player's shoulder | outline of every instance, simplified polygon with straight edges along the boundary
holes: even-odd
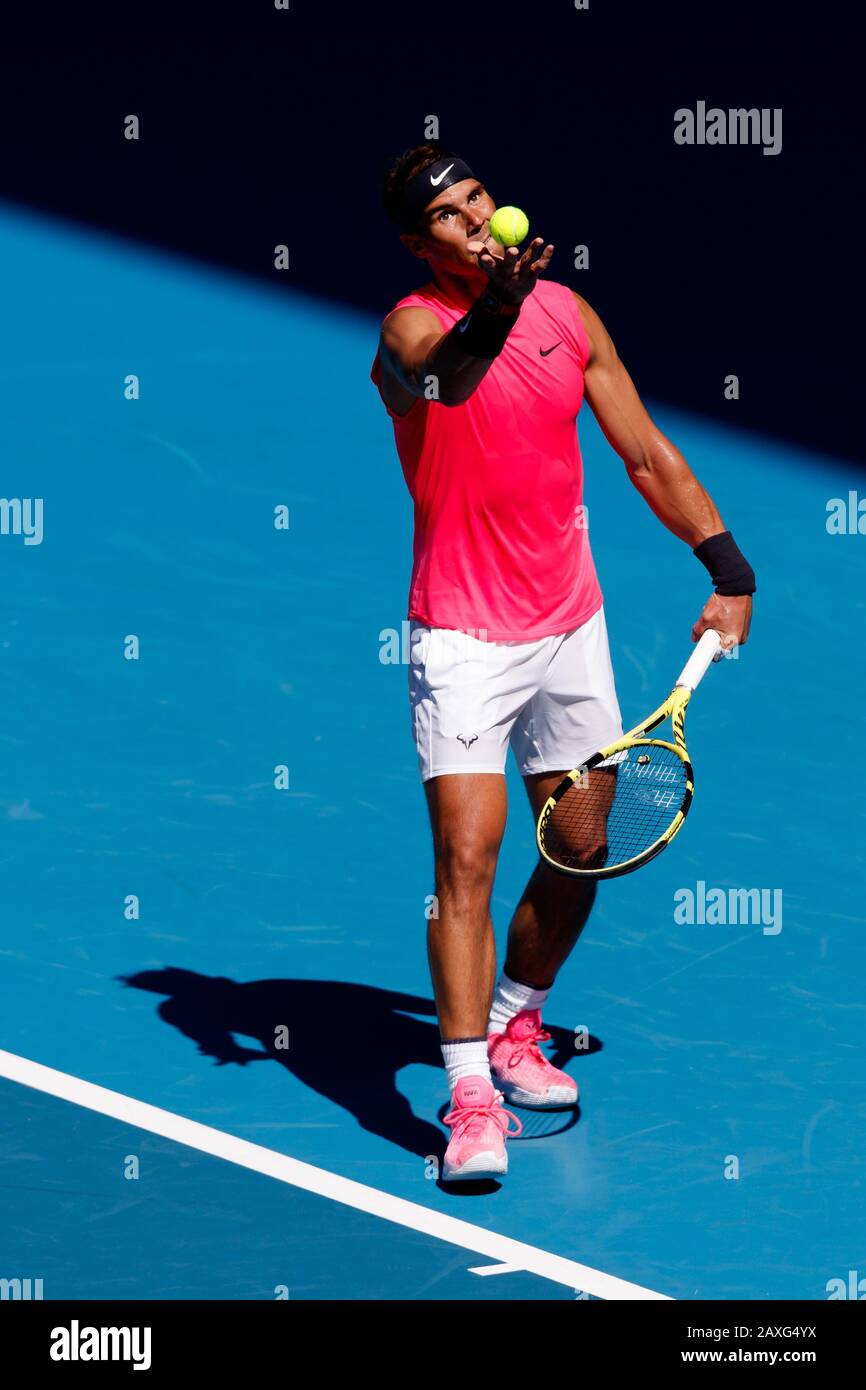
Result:
[[[552,304],[557,303],[567,306],[574,303],[577,297],[574,291],[568,285],[542,277],[537,280],[533,293],[539,294],[542,301],[546,301]]]
[[[435,329],[446,330],[453,320],[453,313],[449,317],[448,307],[436,285],[431,282],[405,295],[395,304],[382,321],[380,328],[380,343],[387,349],[389,345],[395,345],[419,334],[425,334]]]
[[[592,306],[586,298],[576,290],[571,291],[573,300],[576,304],[581,315],[585,320],[588,318],[596,319],[598,316]]]
[[[565,321],[583,327],[582,309],[585,302],[579,294],[569,286],[555,281],[541,278],[537,281],[532,297],[538,296],[538,303],[547,313],[557,316]]]
[[[443,302],[441,294],[434,282],[429,283],[412,290],[397,301],[388,312],[386,319],[399,311],[417,308],[432,308],[441,306]]]

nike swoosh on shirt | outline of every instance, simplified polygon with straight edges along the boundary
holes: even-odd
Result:
[[[539,348],[539,352],[541,356],[545,357],[554,351],[556,347],[561,346],[561,340],[552,346],[552,347],[547,349],[543,349]]]
[[[449,166],[439,176],[435,177],[431,176],[430,181],[432,186],[437,187],[454,166],[453,163]]]

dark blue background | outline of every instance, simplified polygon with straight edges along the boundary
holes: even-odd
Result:
[[[441,138],[463,153],[499,200],[526,207],[534,229],[559,247],[551,274],[583,291],[603,316],[643,393],[831,452],[862,457],[858,376],[849,350],[864,315],[860,257],[862,138],[860,55],[851,6],[831,3],[797,7],[771,0],[734,0],[714,5],[685,0],[595,0],[581,13],[566,0],[536,8],[514,2],[350,5],[293,0],[289,12],[237,1],[222,5],[40,6],[25,30],[7,35],[0,79],[0,117],[5,132],[2,177],[5,196],[108,227],[273,280],[272,246],[285,241],[292,251],[291,283],[382,313],[420,277],[378,209],[377,178],[387,157],[422,139],[425,116],[438,115]],[[673,112],[702,100],[709,105],[783,108],[783,153],[771,158],[756,147],[679,147],[673,141]],[[133,146],[122,138],[122,118],[132,111],[142,118],[142,139]],[[733,407],[721,394],[726,373],[740,376],[741,400]],[[570,247],[588,243],[592,269],[575,271]]]

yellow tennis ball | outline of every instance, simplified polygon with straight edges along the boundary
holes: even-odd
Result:
[[[497,209],[490,220],[489,229],[491,236],[501,245],[505,247],[516,246],[526,237],[529,227],[528,219],[523,211],[516,207],[506,206]]]

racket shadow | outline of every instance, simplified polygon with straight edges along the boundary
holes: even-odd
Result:
[[[549,1137],[566,1132],[576,1126],[581,1116],[579,1103],[575,1106],[552,1108],[542,1110],[513,1104],[508,1107],[518,1115],[523,1127],[521,1133],[509,1141],[516,1144]]]

